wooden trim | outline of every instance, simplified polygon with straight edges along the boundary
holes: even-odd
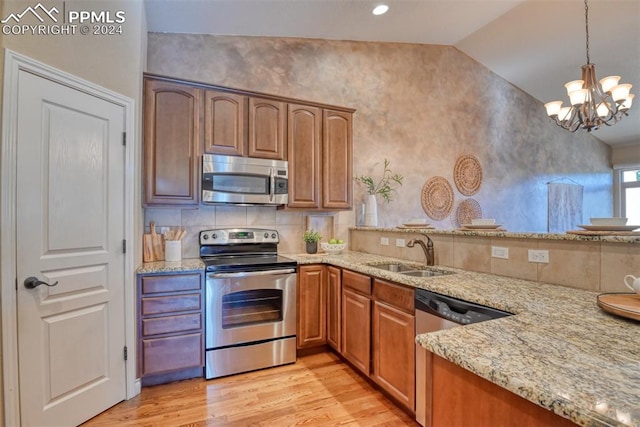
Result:
[[[249,90],[220,86],[212,84],[190,80],[149,73],[143,73],[144,78],[151,78],[167,82],[171,82],[185,84],[204,89],[209,89],[242,95],[264,98],[265,99],[289,103],[303,103],[306,105],[325,109],[329,109],[351,113],[355,113],[355,109],[310,101],[257,92]]]

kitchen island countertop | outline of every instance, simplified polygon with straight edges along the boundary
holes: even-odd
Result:
[[[428,350],[526,399],[584,426],[640,425],[640,323],[612,316],[599,309],[596,303],[598,293],[518,279],[441,267],[457,274],[426,278],[410,277],[376,268],[369,265],[392,261],[414,263],[403,260],[357,252],[346,252],[339,255],[284,255],[297,260],[299,264],[324,263],[348,269],[409,286],[421,288],[514,313],[514,316],[416,336],[416,341]]]

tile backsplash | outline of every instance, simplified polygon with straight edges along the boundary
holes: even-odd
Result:
[[[342,238],[346,241],[349,233],[348,228],[355,224],[354,211],[322,213],[282,210],[269,206],[250,206],[246,207],[230,206],[202,206],[191,209],[167,208],[145,208],[145,232],[148,232],[150,221],[155,221],[158,232],[163,232],[165,227],[175,227],[180,226],[186,229],[187,233],[183,240],[182,253],[182,258],[197,258],[199,254],[199,232],[206,229],[241,227],[276,229],[279,233],[281,239],[277,249],[281,253],[304,253],[303,233],[310,223],[315,225],[322,224],[322,217],[326,217],[327,226],[323,227],[323,242],[332,237]],[[324,235],[329,233],[332,227],[333,231],[333,236]],[[308,220],[310,215],[314,221]]]

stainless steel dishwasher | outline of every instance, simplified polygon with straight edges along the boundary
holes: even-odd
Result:
[[[510,313],[421,289],[415,289],[415,334],[420,334],[432,332],[503,317],[511,315]],[[430,392],[427,388],[427,379],[431,373],[427,371],[427,350],[416,343],[416,421],[424,427],[431,407],[426,402],[431,400]]]

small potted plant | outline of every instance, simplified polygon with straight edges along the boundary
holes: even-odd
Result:
[[[396,186],[402,186],[403,176],[399,174],[393,174],[389,168],[390,162],[386,157],[384,160],[384,168],[382,176],[379,180],[375,180],[370,176],[363,175],[353,178],[359,183],[365,186],[369,195],[365,205],[365,225],[372,226],[377,226],[377,208],[376,195],[381,195],[384,201],[388,204],[392,199],[392,192],[396,192]]]
[[[318,243],[322,238],[320,234],[312,229],[306,230],[303,236],[303,240],[306,244],[306,253],[313,254],[317,253],[317,249]]]

